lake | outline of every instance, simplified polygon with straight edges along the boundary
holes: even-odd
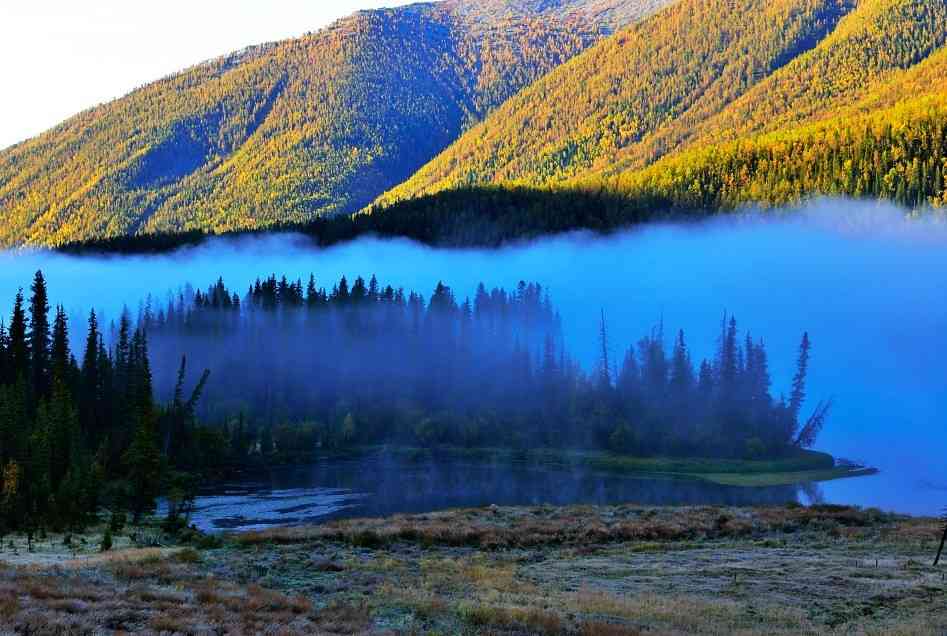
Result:
[[[637,504],[652,505],[692,504],[761,505],[821,501],[819,487],[810,485],[751,488],[722,486],[697,480],[665,479],[642,476],[627,476],[579,469],[570,470],[513,462],[478,462],[441,459],[411,460],[387,454],[358,460],[325,459],[309,466],[279,468],[204,488],[198,498],[192,522],[207,532],[253,530],[279,525],[294,525],[346,517],[383,516],[398,513],[421,513],[450,508],[501,505]]]
[[[805,329],[814,343],[808,390],[810,407],[820,399],[834,397],[835,408],[816,447],[832,454],[880,468],[880,475],[820,485],[824,500],[913,513],[936,514],[947,504],[947,230],[942,223],[902,220],[900,211],[880,205],[845,201],[822,201],[794,214],[767,218],[750,215],[698,224],[650,226],[603,237],[580,233],[507,246],[498,250],[434,249],[404,240],[364,239],[320,250],[299,237],[283,235],[218,240],[170,254],[127,257],[69,256],[44,252],[0,254],[0,310],[8,316],[16,286],[27,286],[37,267],[46,271],[53,303],[63,303],[73,317],[73,336],[83,334],[82,320],[92,305],[112,319],[126,303],[134,309],[149,292],[160,298],[188,283],[205,288],[221,275],[232,288],[245,289],[255,278],[273,273],[306,278],[312,271],[320,284],[330,286],[339,276],[378,275],[380,281],[429,294],[440,279],[453,288],[460,299],[473,293],[478,282],[511,288],[521,279],[543,283],[560,312],[568,346],[587,366],[593,362],[600,308],[607,314],[614,357],[661,320],[670,332],[685,328],[692,343],[713,343],[725,310],[768,344],[775,396],[788,391],[800,336]],[[471,494],[445,494],[442,504],[527,503],[574,492],[573,501],[640,500],[644,502],[725,501],[728,496],[752,503],[773,493],[717,490],[690,485],[666,485],[550,473],[518,476],[508,487],[492,486]],[[363,493],[361,512],[367,514],[416,505],[393,493],[423,486],[423,472],[398,474],[380,467],[387,483],[360,482],[351,469],[319,467],[267,477],[249,493],[285,493],[284,508],[314,505],[312,497],[325,497],[328,508],[351,505],[350,493]],[[157,376],[169,378],[175,369],[154,369]],[[464,479],[462,467],[450,477]],[[695,357],[713,353],[696,348]],[[488,477],[475,472],[465,478]]]

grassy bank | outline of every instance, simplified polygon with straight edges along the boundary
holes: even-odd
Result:
[[[947,569],[930,567],[939,532],[937,521],[838,506],[746,508],[692,507],[572,507],[491,508],[335,522],[324,525],[233,535],[218,549],[125,553],[58,566],[9,566],[0,568],[0,625],[7,629],[44,633],[80,631],[151,633],[244,633],[605,634],[795,634],[802,633],[943,634],[947,628]]]
[[[606,452],[550,449],[519,450],[498,448],[473,448],[451,447],[422,448],[398,446],[375,446],[352,449],[349,453],[354,456],[377,454],[390,454],[406,460],[421,461],[440,459],[503,463],[515,462],[570,469],[589,469],[622,474],[681,479],[697,479],[728,486],[779,486],[869,475],[877,472],[874,468],[855,466],[837,466],[834,458],[827,453],[800,449],[784,457],[763,460],[716,458],[698,458],[636,457]]]

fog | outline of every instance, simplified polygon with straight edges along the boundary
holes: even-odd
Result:
[[[807,329],[814,344],[809,390],[810,403],[834,395],[835,409],[817,447],[842,457],[863,461],[884,471],[877,477],[825,484],[826,499],[914,512],[936,512],[947,504],[947,372],[941,359],[947,355],[947,226],[933,221],[905,221],[900,210],[875,204],[831,200],[818,202],[798,211],[733,217],[697,224],[648,226],[604,237],[577,233],[491,250],[432,249],[406,240],[364,239],[326,249],[314,249],[302,237],[282,235],[216,240],[167,255],[131,257],[70,256],[45,252],[0,253],[0,310],[8,317],[17,286],[27,287],[35,269],[45,270],[53,303],[63,303],[70,314],[81,317],[92,306],[114,318],[125,303],[134,309],[148,292],[160,298],[187,282],[204,289],[221,275],[232,289],[245,290],[255,278],[273,273],[306,279],[311,271],[323,285],[344,276],[378,276],[382,281],[429,294],[440,279],[452,287],[460,300],[473,293],[478,282],[512,289],[520,279],[544,284],[561,314],[565,340],[573,353],[592,363],[600,307],[606,311],[615,356],[661,319],[669,329],[685,328],[693,344],[713,343],[724,310],[734,314],[768,344],[775,390],[788,386],[800,334]],[[83,332],[84,323],[73,321],[74,334]],[[695,358],[712,354],[697,348]]]

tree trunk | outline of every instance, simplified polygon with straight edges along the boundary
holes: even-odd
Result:
[[[941,539],[938,551],[933,565],[937,566],[940,560],[941,555],[945,546],[945,543],[947,543],[947,524],[945,524],[944,534]]]

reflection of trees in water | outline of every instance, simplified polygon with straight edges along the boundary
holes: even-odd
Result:
[[[424,512],[447,508],[483,506],[487,505],[590,504],[634,503],[648,505],[692,504],[745,505],[781,504],[798,501],[798,488],[794,486],[752,487],[724,486],[698,480],[670,479],[624,476],[579,469],[559,469],[515,463],[478,463],[440,460],[410,461],[388,456],[357,461],[325,461],[308,469],[273,473],[273,488],[326,487],[371,493],[364,503],[345,513],[349,515],[383,515],[401,512]]]

